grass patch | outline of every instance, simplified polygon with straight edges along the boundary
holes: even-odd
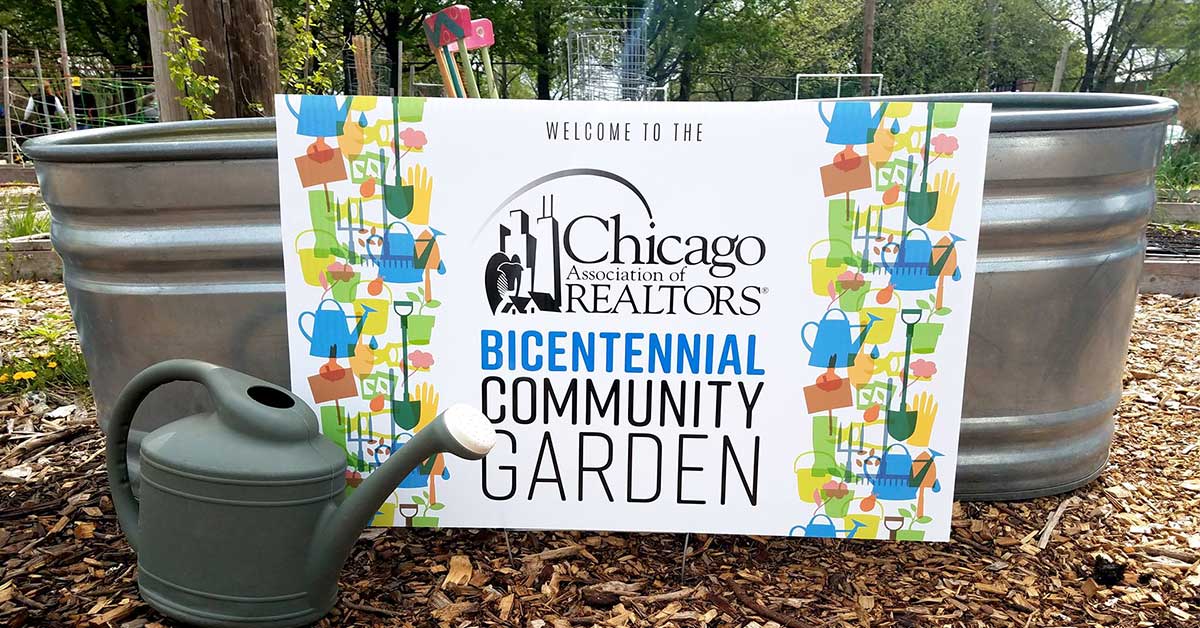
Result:
[[[64,388],[79,392],[86,392],[88,388],[88,374],[83,355],[77,347],[71,344],[61,344],[51,350],[28,357],[16,358],[0,366],[0,395],[28,392],[50,388]]]
[[[49,232],[51,219],[48,214],[42,213],[47,209],[38,196],[31,195],[22,197],[9,197],[3,201],[3,215],[0,219],[0,239],[9,239]]]
[[[1156,183],[1159,199],[1169,202],[1188,202],[1191,190],[1200,188],[1200,145],[1186,143],[1169,146],[1164,150],[1163,159],[1157,172]]]

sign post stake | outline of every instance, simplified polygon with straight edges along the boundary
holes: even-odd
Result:
[[[690,537],[690,533],[685,533],[682,550],[679,582],[681,585],[684,583],[686,566]]]
[[[502,530],[511,567],[515,569],[517,568],[517,564],[513,552],[509,536],[509,532],[507,528]]]

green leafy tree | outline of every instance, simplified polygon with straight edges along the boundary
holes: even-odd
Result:
[[[151,53],[145,0],[66,0],[63,6],[64,22],[69,50],[73,56],[104,58],[121,74],[139,73],[139,66],[150,67]],[[10,32],[10,48],[39,48],[52,54],[58,50],[57,25],[54,1],[0,0],[0,27]]]
[[[341,17],[339,13],[347,3],[334,0],[309,0],[301,2],[283,0],[276,3],[276,26],[281,86],[286,93],[331,93],[342,78],[343,71],[338,24]]]

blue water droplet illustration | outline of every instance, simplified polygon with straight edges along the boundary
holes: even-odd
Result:
[[[368,120],[365,114],[365,112],[361,112],[358,121],[360,127],[366,128],[368,124]]]
[[[893,122],[890,129],[893,134],[898,134],[900,130],[900,126],[897,118]]]
[[[372,336],[370,340],[369,345],[369,347],[373,350],[377,350],[379,346],[376,337]]]
[[[880,353],[878,345],[874,345],[870,354],[873,359],[877,359],[880,357]]]
[[[953,278],[956,282],[957,281],[961,279],[961,272],[960,270],[956,268],[953,274]]]

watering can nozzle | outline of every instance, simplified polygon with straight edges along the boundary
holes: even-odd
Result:
[[[314,538],[319,540],[310,553],[310,575],[323,583],[314,590],[326,590],[334,585],[338,573],[363,529],[368,525],[380,506],[390,497],[402,480],[427,459],[443,453],[449,453],[468,460],[482,459],[497,442],[497,435],[490,422],[482,412],[466,404],[455,404],[446,410],[412,437],[385,462],[377,468],[347,497],[338,504],[330,505]]]
[[[447,431],[462,451],[451,452],[465,459],[481,459],[493,448],[497,440],[497,434],[484,414],[468,404],[455,404],[446,410],[442,415]]]

